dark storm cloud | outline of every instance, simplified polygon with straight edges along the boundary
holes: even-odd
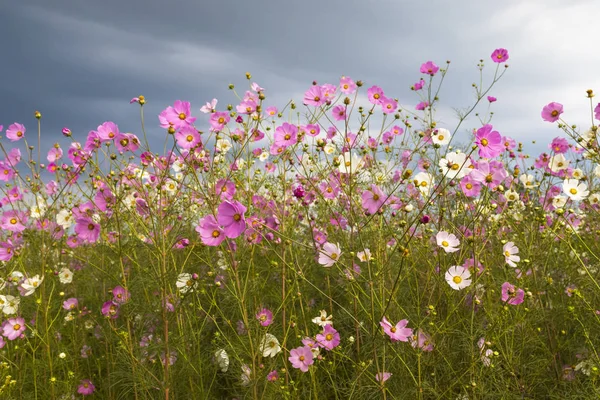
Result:
[[[465,107],[473,101],[471,83],[479,80],[475,65],[481,57],[487,62],[485,76],[489,79],[494,67],[488,57],[496,47],[507,47],[511,55],[509,72],[492,92],[499,100],[494,106],[499,131],[523,141],[556,135],[558,131],[538,117],[542,106],[551,101],[562,101],[576,122],[588,121],[583,93],[589,87],[600,90],[594,69],[600,58],[589,50],[593,29],[593,17],[600,9],[593,0],[564,2],[541,0],[493,2],[475,1],[305,1],[301,2],[263,1],[178,1],[140,0],[91,2],[93,1],[55,1],[5,2],[0,5],[0,38],[3,80],[0,90],[0,125],[18,121],[34,128],[33,110],[43,111],[44,140],[49,144],[60,139],[60,128],[68,125],[82,142],[87,132],[108,119],[117,122],[122,130],[140,133],[138,105],[128,105],[129,99],[142,93],[149,99],[145,110],[149,135],[158,141],[165,134],[157,126],[156,114],[177,99],[191,100],[195,116],[202,118],[197,109],[215,96],[221,105],[236,102],[226,85],[233,81],[241,95],[245,89],[244,72],[251,71],[255,81],[267,89],[268,103],[282,107],[292,96],[298,104],[312,80],[335,83],[342,74],[364,80],[368,85],[377,84],[411,110],[419,100],[407,88],[419,79],[418,66],[428,59],[440,64],[453,60],[441,96],[440,118],[451,127],[456,121],[451,107]]]

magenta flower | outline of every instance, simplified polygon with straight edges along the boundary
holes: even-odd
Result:
[[[598,103],[596,107],[594,109],[594,113],[595,119],[600,120],[600,103]]]
[[[272,324],[273,319],[273,315],[271,311],[267,308],[263,308],[256,314],[256,318],[260,323],[261,326],[266,327]]]
[[[434,349],[434,345],[431,338],[428,334],[424,332],[419,328],[416,335],[412,335],[409,339],[410,343],[413,348],[418,348],[425,352],[429,352]]]
[[[173,107],[169,106],[161,113],[161,117],[159,119],[161,123],[161,127],[165,128],[169,128],[169,126],[173,126],[176,130],[186,125],[195,123],[196,118],[191,116],[191,106],[189,102],[182,101],[177,99],[174,103]]]
[[[379,382],[383,383],[385,382],[391,377],[392,373],[386,372],[379,372],[375,375],[375,379]]]
[[[219,196],[221,200],[232,200],[236,192],[235,185],[232,181],[224,179],[220,179],[215,186],[215,193]]]
[[[426,102],[421,102],[416,105],[415,108],[417,110],[421,111],[428,107],[429,105],[429,103],[425,101]]]
[[[120,132],[118,126],[114,122],[108,121],[97,127],[97,135],[102,142],[112,141]]]
[[[215,112],[211,114],[211,116],[209,122],[211,126],[211,130],[214,131],[221,131],[224,127],[230,120],[230,115],[226,112]]]
[[[0,242],[0,261],[10,261],[14,255],[14,247],[11,241],[9,240],[6,242]]]
[[[201,137],[199,131],[191,125],[183,125],[175,134],[175,138],[178,146],[183,149],[191,149],[197,146],[201,143]]]
[[[421,78],[418,82],[413,85],[412,88],[413,90],[417,91],[421,90],[424,86],[425,85],[425,81]]]
[[[85,396],[93,394],[95,390],[95,387],[92,382],[88,379],[85,379],[80,381],[77,392],[82,395]]]
[[[396,110],[398,105],[397,101],[391,98],[386,97],[382,100],[381,105],[383,113],[388,114],[394,113]]]
[[[100,233],[100,225],[94,222],[91,218],[87,217],[83,217],[76,219],[75,232],[81,240],[90,243],[94,243],[98,240]]]
[[[406,342],[413,333],[412,329],[406,327],[408,320],[404,319],[399,321],[395,326],[390,323],[385,316],[384,316],[380,324],[384,331],[390,338],[393,342],[397,341],[401,341]]]
[[[381,105],[384,98],[384,93],[382,89],[380,87],[376,86],[371,86],[367,91],[368,98],[371,103],[377,105]]]
[[[117,319],[119,312],[119,305],[116,303],[112,301],[108,301],[103,304],[103,305],[101,309],[101,313],[106,317],[113,319]]]
[[[492,61],[496,63],[501,63],[507,61],[509,57],[508,52],[506,49],[501,48],[494,50],[494,51],[491,55]]]
[[[303,347],[299,347],[291,350],[290,352],[290,356],[288,359],[291,363],[293,367],[299,369],[303,372],[308,372],[308,367],[314,363],[312,351],[307,345]]]
[[[524,290],[520,289],[515,290],[515,286],[505,281],[502,285],[502,294],[501,296],[502,302],[512,305],[518,305],[524,302]]]
[[[356,83],[350,78],[345,76],[342,76],[340,80],[340,91],[345,94],[350,94],[354,93],[357,87]]]
[[[502,137],[499,132],[491,130],[493,129],[492,124],[486,124],[481,128],[477,130],[475,142],[479,148],[479,156],[483,158],[493,158],[497,156],[502,153],[505,149],[502,141]]]
[[[130,292],[126,289],[119,285],[112,290],[113,298],[113,302],[117,304],[123,304],[127,302],[130,298]]]
[[[19,316],[15,318],[11,318],[6,321],[2,324],[3,334],[7,339],[11,341],[16,339],[20,337],[26,329],[25,324],[25,320]]]
[[[13,142],[21,140],[23,138],[26,131],[24,125],[14,122],[16,123],[11,124],[6,131],[6,137]]]
[[[373,184],[371,186],[371,190],[367,190],[363,191],[362,196],[362,207],[367,210],[368,214],[374,214],[382,207],[386,200],[386,196],[377,185]]]
[[[316,341],[319,347],[329,350],[332,350],[340,344],[340,337],[339,332],[335,329],[329,324],[325,325],[321,334],[316,334]]]
[[[202,243],[208,246],[217,246],[221,244],[225,240],[225,236],[224,232],[217,222],[213,215],[208,215],[200,220],[199,225],[194,229],[201,235]]]
[[[424,74],[429,74],[427,75],[433,76],[439,71],[439,67],[431,61],[422,64],[420,68],[420,72]]]
[[[557,137],[553,139],[553,141],[548,146],[554,153],[559,154],[563,154],[567,152],[569,148],[569,144],[567,140],[568,139]]]
[[[335,121],[341,121],[345,120],[346,116],[346,107],[342,105],[336,105],[332,110],[332,115]]]
[[[491,103],[495,102],[496,100],[497,102],[497,98],[492,96],[487,96],[487,100]]]
[[[218,213],[217,220],[220,225],[223,226],[223,231],[228,238],[236,238],[243,233],[246,228],[244,214],[247,210],[246,207],[237,201],[229,202],[231,201],[223,201],[218,207]]]
[[[282,125],[277,127],[275,131],[274,138],[274,144],[281,147],[286,148],[297,143],[297,136],[298,130],[296,126],[285,121]]]
[[[543,119],[548,122],[554,122],[558,120],[563,112],[563,105],[555,102],[551,102],[543,108],[541,115]]]
[[[3,213],[2,217],[0,219],[0,228],[13,232],[22,232],[26,228],[24,224],[27,220],[25,214],[16,210],[11,210]]]
[[[267,381],[271,382],[275,382],[278,380],[279,376],[277,370],[272,370],[267,376]]]

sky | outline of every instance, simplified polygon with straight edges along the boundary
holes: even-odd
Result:
[[[409,87],[420,79],[419,66],[429,59],[442,67],[448,59],[452,62],[440,94],[441,125],[450,129],[457,123],[452,108],[464,108],[474,102],[472,83],[479,80],[478,61],[485,59],[484,77],[489,81],[495,67],[489,58],[495,48],[506,48],[510,55],[508,71],[490,93],[499,100],[493,104],[494,129],[523,143],[529,152],[539,154],[553,137],[565,134],[540,118],[541,107],[553,101],[564,104],[564,117],[570,124],[587,125],[591,123],[587,88],[600,92],[600,54],[595,45],[600,4],[597,0],[512,0],[498,1],[452,0],[364,0],[244,1],[142,0],[66,1],[27,0],[0,2],[0,36],[2,83],[0,87],[0,125],[22,122],[32,135],[36,129],[34,110],[42,112],[42,138],[45,148],[62,141],[61,129],[68,126],[82,143],[89,132],[105,121],[115,121],[122,131],[140,134],[139,106],[128,101],[142,93],[147,99],[145,110],[147,128],[151,142],[162,143],[166,134],[157,124],[160,111],[178,99],[190,101],[199,125],[207,125],[207,116],[198,111],[209,100],[217,97],[221,111],[227,103],[236,104],[236,97],[227,88],[231,82],[241,94],[249,87],[244,74],[250,72],[253,80],[265,89],[267,105],[282,107],[292,98],[299,104],[313,81],[337,84],[341,75],[382,87],[387,96],[398,98],[402,106],[412,110],[419,100]],[[477,128],[478,121],[470,119],[464,129]]]

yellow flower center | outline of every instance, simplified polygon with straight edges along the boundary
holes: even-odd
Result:
[[[218,119],[218,123],[220,124],[223,124],[225,120],[223,117],[221,117]]]
[[[336,260],[338,257],[339,256],[335,253],[332,253],[330,256],[331,259]]]
[[[299,361],[303,362],[305,359],[306,358],[302,355],[300,356],[299,357]]]
[[[573,188],[572,188],[571,187],[570,192],[572,195],[578,194],[576,193],[578,192],[577,189]]]
[[[449,246],[449,243],[446,241],[442,241],[442,243],[441,243],[443,247],[445,247]]]
[[[22,137],[23,135],[22,131],[17,131],[16,134],[17,137]]]
[[[462,282],[462,278],[459,276],[454,276],[452,279],[454,283],[459,284]]]
[[[220,236],[220,232],[218,230],[214,230],[212,233],[212,237],[215,238],[219,237]]]
[[[193,135],[188,135],[186,138],[186,139],[188,142],[192,142],[194,139]]]
[[[15,324],[13,327],[13,328],[15,331],[20,330],[21,327],[20,324]]]
[[[15,218],[11,218],[10,221],[10,223],[14,225],[15,224],[17,223],[17,219]]]
[[[441,135],[437,135],[439,136],[437,137],[439,141],[443,141],[445,137],[443,136],[445,135],[439,134]]]
[[[553,110],[551,114],[552,118],[553,117],[559,116],[557,115],[559,114],[557,110]]]
[[[453,163],[451,166],[452,171],[453,170],[457,170],[459,169],[459,165],[457,163]]]
[[[178,117],[179,117],[180,120],[185,120],[186,116],[186,114],[184,113],[179,113]]]
[[[470,190],[471,188],[472,190],[473,186],[471,183],[467,183],[465,186],[466,188]]]
[[[233,217],[234,221],[236,221],[236,222],[241,220],[241,218],[240,214],[235,214]]]
[[[373,96],[374,99],[379,99],[380,97],[381,96],[377,93],[376,92]]]
[[[484,138],[484,139],[481,140],[481,144],[484,146],[487,146],[489,142],[488,141],[488,140]]]
[[[327,341],[331,341],[333,339],[333,335],[331,334],[327,334],[325,337]]]

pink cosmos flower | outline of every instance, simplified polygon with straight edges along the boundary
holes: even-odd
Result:
[[[486,124],[481,128],[477,130],[475,143],[479,146],[479,156],[483,158],[493,158],[497,156],[502,153],[505,149],[502,142],[502,137],[499,132],[491,130],[493,129],[492,124]]]
[[[467,197],[476,197],[481,193],[482,184],[469,176],[463,177],[460,182],[460,185],[463,192]]]
[[[382,110],[384,114],[390,114],[395,112],[397,108],[398,104],[398,103],[395,99],[385,97],[382,101],[381,104]]]
[[[7,339],[11,341],[17,339],[22,335],[26,328],[25,324],[25,320],[21,317],[14,317],[16,318],[11,318],[6,321],[2,324],[3,334]]]
[[[102,142],[112,141],[120,132],[118,126],[114,122],[108,121],[97,127],[97,134]]]
[[[14,247],[11,241],[7,240],[6,242],[0,242],[0,261],[10,261],[14,255]]]
[[[392,373],[388,372],[378,372],[375,376],[376,381],[382,383],[386,382],[392,375]]]
[[[202,243],[208,246],[218,246],[225,240],[225,236],[224,232],[213,215],[208,215],[200,220],[199,225],[194,229],[199,233],[201,237]]]
[[[69,298],[63,302],[63,309],[68,310],[68,311],[76,309],[78,306],[78,302],[77,298]]]
[[[427,75],[433,76],[439,71],[439,67],[431,61],[422,64],[420,68],[420,72],[424,74],[429,74]]]
[[[376,185],[372,184],[370,190],[363,191],[362,196],[362,207],[367,210],[368,214],[375,214],[383,205],[385,203],[386,197],[385,193]]]
[[[224,179],[220,179],[215,186],[215,193],[219,196],[221,200],[232,200],[236,192],[235,185],[232,181]]]
[[[497,101],[497,98],[492,96],[487,96],[487,101],[488,99],[489,103],[493,103],[493,102]]]
[[[600,120],[600,103],[598,103],[596,107],[594,109],[594,113],[595,119]]]
[[[75,232],[81,240],[90,243],[95,243],[99,239],[101,226],[88,217],[82,217],[76,219]]]
[[[80,384],[77,391],[78,393],[84,396],[91,395],[95,392],[95,387],[92,382],[88,379],[80,380]]]
[[[218,102],[218,100],[213,98],[211,102],[207,102],[206,105],[200,108],[200,111],[204,113],[210,113],[215,112],[216,106]]]
[[[276,128],[274,136],[274,144],[281,147],[286,148],[297,143],[298,130],[296,126],[289,123],[285,122]]]
[[[381,105],[384,97],[384,93],[382,89],[380,87],[376,86],[371,86],[367,91],[368,98],[371,103],[377,105]]]
[[[101,311],[102,315],[103,315],[108,318],[114,319],[118,318],[119,312],[119,305],[116,303],[112,301],[108,301],[103,304]]]
[[[500,48],[495,50],[494,51],[491,55],[491,58],[493,62],[497,63],[501,63],[507,61],[509,57],[508,52],[506,49]]]
[[[13,179],[13,178],[15,174],[14,168],[10,166],[10,164],[3,161],[0,161],[0,181],[4,181],[7,182]]]
[[[267,107],[265,111],[268,116],[273,117],[277,116],[278,112],[278,111],[277,107],[273,106],[269,106],[271,107]]]
[[[0,228],[13,232],[21,232],[25,230],[25,223],[27,222],[27,218],[25,214],[16,210],[10,210],[3,213],[0,219]]]
[[[10,140],[14,142],[21,140],[23,138],[26,131],[24,125],[14,122],[16,123],[11,124],[6,131],[6,137]]]
[[[304,104],[316,107],[323,105],[327,100],[325,95],[321,86],[313,85],[310,89],[305,92],[304,97]]]
[[[431,336],[426,333],[419,328],[416,335],[412,335],[409,339],[410,343],[413,348],[418,348],[425,352],[429,352],[434,349],[434,345],[432,341]]]
[[[502,302],[512,305],[518,305],[524,302],[524,290],[520,289],[515,290],[515,286],[505,281],[502,285],[502,294],[501,296]]]
[[[127,302],[130,298],[130,292],[126,289],[119,285],[112,289],[113,298],[113,302],[117,304],[123,304]]]
[[[322,251],[321,249],[319,253],[318,263],[326,267],[330,267],[334,265],[338,261],[341,254],[341,250],[338,243],[337,245],[328,242],[323,245]]]
[[[425,81],[421,78],[418,82],[413,85],[412,88],[413,90],[417,91],[421,90],[424,86],[425,85]]]
[[[276,382],[279,378],[279,376],[277,370],[272,370],[267,376],[267,381],[272,382]]]
[[[543,108],[541,115],[543,120],[550,122],[554,122],[559,120],[560,116],[563,112],[563,105],[555,102],[551,102]]]
[[[356,83],[350,78],[345,76],[342,76],[340,80],[340,91],[345,94],[350,94],[354,93],[357,87]]]
[[[399,321],[395,326],[390,323],[385,316],[384,316],[380,324],[384,331],[390,338],[393,342],[400,341],[407,342],[413,333],[412,329],[406,327],[408,320],[404,319]]]
[[[211,116],[209,122],[211,126],[211,131],[215,131],[217,132],[222,130],[226,124],[230,121],[230,117],[228,113],[226,112],[214,112]]]
[[[273,315],[271,311],[267,308],[263,308],[256,314],[256,318],[259,322],[261,326],[266,327],[272,324],[273,319]]]
[[[340,337],[339,332],[332,327],[333,326],[329,324],[324,326],[322,333],[316,335],[316,341],[319,347],[323,348],[327,350],[332,350],[339,345],[340,341]]]
[[[548,148],[557,154],[563,154],[567,152],[569,148],[569,144],[566,138],[557,137],[552,140],[552,141],[548,146]]]
[[[218,213],[217,220],[220,225],[223,226],[223,231],[228,238],[236,238],[243,233],[246,228],[246,224],[244,214],[246,212],[247,208],[238,201],[231,202],[226,200],[221,203],[218,207]]]
[[[425,101],[426,102],[421,102],[416,105],[415,108],[415,109],[421,111],[426,109],[429,105],[429,103]]]
[[[201,143],[201,137],[199,131],[191,125],[183,125],[175,134],[175,138],[178,146],[183,149],[191,149],[195,147]]]
[[[345,120],[346,116],[346,107],[342,105],[336,105],[332,110],[332,115],[335,121],[341,121]]]
[[[308,372],[308,367],[314,363],[312,350],[307,346],[303,347],[299,347],[291,350],[290,352],[290,356],[288,359],[291,363],[293,367],[299,369],[303,372]]]
[[[173,128],[178,129],[188,124],[193,124],[197,118],[191,116],[191,107],[190,103],[180,100],[175,100],[173,107],[169,106],[160,114],[163,116],[158,118],[161,120],[161,127],[166,128],[173,125]]]

